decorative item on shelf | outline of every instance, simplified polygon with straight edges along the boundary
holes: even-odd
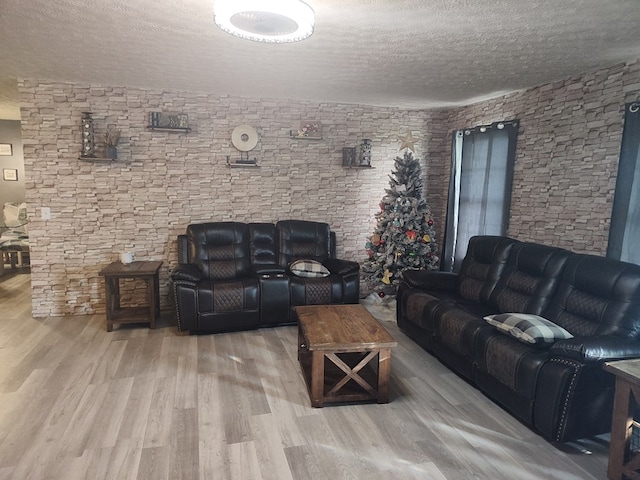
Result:
[[[255,157],[250,161],[248,152],[254,149],[258,142],[258,135],[256,129],[248,125],[240,125],[233,130],[231,137],[232,144],[240,153],[240,160],[233,162],[230,161],[230,156],[226,157],[228,166],[233,167],[257,167],[257,160]]]
[[[291,138],[317,140],[322,139],[322,126],[321,122],[315,121],[302,121],[298,130],[296,131],[290,129],[290,134]]]
[[[106,150],[106,157],[115,160],[117,159],[117,145],[119,141],[120,137],[121,131],[117,129],[113,126],[109,126],[104,136],[105,140]]]
[[[362,143],[360,147],[360,153],[359,166],[363,167],[367,167],[371,166],[371,139],[363,139]]]
[[[354,147],[343,147],[343,166],[348,167],[354,166],[356,162],[356,148]]]
[[[188,115],[179,113],[161,112],[149,112],[149,124],[148,128],[152,130],[179,131],[188,132],[191,130],[188,125]]]
[[[94,126],[94,122],[92,116],[92,112],[82,112],[83,115],[82,120],[82,147],[80,156],[83,158],[95,158],[95,147]]]

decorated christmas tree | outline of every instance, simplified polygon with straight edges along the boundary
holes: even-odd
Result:
[[[377,224],[375,231],[366,244],[368,258],[363,264],[363,278],[369,288],[381,296],[394,294],[404,271],[411,269],[436,269],[438,264],[437,247],[430,209],[424,197],[424,187],[419,160],[413,158],[412,153],[407,150],[402,157],[395,158],[395,169],[390,176],[389,188],[385,190],[386,194],[380,203],[381,211],[376,214]]]

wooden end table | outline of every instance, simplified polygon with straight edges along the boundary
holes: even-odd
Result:
[[[640,359],[631,359],[604,363],[604,369],[616,376],[615,392],[610,441],[608,468],[608,480],[620,480],[625,477],[634,478],[640,478],[640,452],[631,450],[631,438],[634,428],[640,428],[639,419],[634,419],[634,414],[637,406],[640,406]]]
[[[327,402],[350,402],[376,400],[380,403],[388,403],[391,354],[391,348],[398,344],[378,321],[361,305],[317,305],[294,307],[299,323],[299,333],[298,356],[313,407],[322,407]]]
[[[129,264],[125,264],[115,261],[100,271],[99,275],[105,277],[106,319],[108,332],[112,331],[114,323],[120,324],[148,322],[153,330],[156,325],[156,318],[159,314],[159,271],[162,261],[135,261]],[[120,290],[119,280],[124,279],[137,279],[145,280],[147,284],[147,301],[145,306],[123,307],[120,303]]]

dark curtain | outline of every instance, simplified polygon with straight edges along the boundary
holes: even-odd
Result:
[[[608,243],[607,256],[613,258],[633,263],[640,264],[640,206],[640,101],[626,104],[624,126],[616,184]]]
[[[517,121],[506,121],[469,129],[455,131],[453,136],[452,155],[452,169],[449,190],[444,252],[441,268],[446,271],[457,271],[465,254],[470,237],[476,235],[506,235],[507,231],[518,125]]]

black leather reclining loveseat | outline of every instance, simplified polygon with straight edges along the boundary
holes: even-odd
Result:
[[[564,442],[610,431],[614,386],[614,377],[603,371],[603,362],[640,357],[640,267],[606,258],[572,253],[562,249],[502,237],[478,236],[471,239],[459,273],[406,271],[397,296],[397,319],[399,327],[423,347],[523,422],[550,440]],[[495,325],[491,325],[483,318],[492,315],[518,312],[538,315],[561,327],[558,339],[533,327],[527,335],[522,334],[523,325],[513,328],[519,320],[507,315],[492,317]],[[535,334],[543,332],[547,334],[538,339]],[[530,341],[546,341],[541,345]]]
[[[197,333],[214,333],[294,323],[293,308],[298,305],[359,303],[359,263],[335,258],[335,236],[326,223],[297,220],[284,220],[275,224],[265,223],[216,222],[189,225],[186,234],[178,237],[179,266],[171,273],[173,285],[179,329]]]

